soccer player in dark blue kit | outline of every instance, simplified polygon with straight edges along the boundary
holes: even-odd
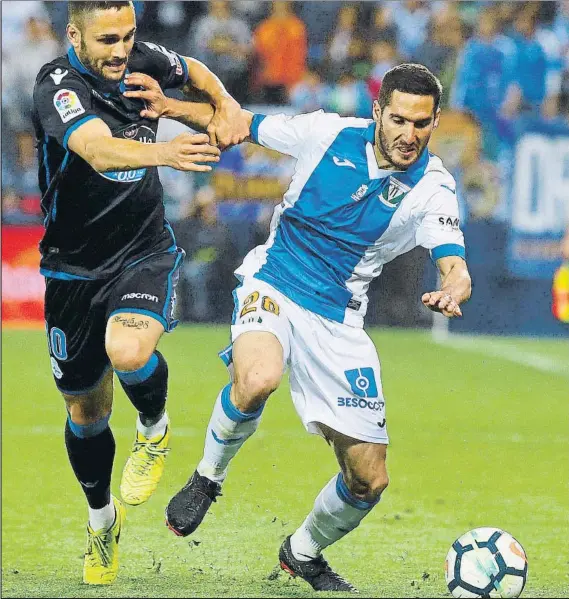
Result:
[[[161,335],[176,325],[173,314],[179,269],[184,256],[164,216],[162,190],[156,167],[164,165],[184,171],[207,171],[219,158],[219,148],[241,142],[249,132],[237,102],[229,96],[219,79],[201,63],[151,43],[134,41],[136,22],[132,2],[69,2],[68,53],[41,67],[34,90],[34,124],[39,151],[39,180],[46,231],[40,245],[42,274],[46,277],[45,315],[51,364],[57,387],[65,399],[68,416],[65,428],[65,441],[71,465],[89,504],[88,540],[83,571],[85,584],[112,584],[118,573],[118,543],[125,512],[123,504],[109,493],[115,445],[109,424],[113,398],[113,371],[138,413],[136,440],[124,470],[121,485],[122,500],[134,506],[148,500],[162,475],[169,437],[169,422],[165,408],[168,372],[166,361],[156,347]],[[216,113],[206,135],[183,133],[167,143],[156,143],[157,120],[151,104],[140,98],[128,97],[130,73],[152,75],[164,89],[176,88],[208,98]]]

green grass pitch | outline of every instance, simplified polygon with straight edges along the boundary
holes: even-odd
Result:
[[[85,540],[86,510],[83,496],[68,464],[63,441],[64,407],[52,380],[44,333],[37,331],[3,331],[2,390],[2,596],[17,597],[315,597],[306,584],[276,572],[278,548],[286,534],[292,533],[308,512],[318,491],[338,470],[330,450],[320,438],[306,434],[292,407],[286,383],[269,401],[260,428],[233,462],[223,494],[196,534],[187,539],[176,538],[164,525],[164,509],[171,495],[183,485],[200,458],[205,429],[215,397],[228,376],[216,353],[228,340],[228,328],[182,327],[160,343],[171,369],[169,407],[173,428],[172,450],[161,486],[147,504],[129,509],[121,544],[121,570],[114,586],[91,589],[80,582]],[[569,372],[566,340],[466,338],[447,344],[435,344],[428,333],[385,330],[371,332],[380,354],[391,444],[388,460],[391,484],[379,505],[358,529],[325,552],[330,562],[368,597],[448,597],[442,570],[449,544],[466,531],[477,526],[499,526],[517,537],[529,556],[529,574],[525,597],[569,597]],[[135,412],[118,386],[111,424],[118,444],[112,490],[117,494],[121,471],[133,439]]]

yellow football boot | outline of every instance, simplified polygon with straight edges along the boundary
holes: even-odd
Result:
[[[107,585],[114,582],[118,573],[118,545],[122,527],[126,518],[126,510],[120,501],[113,496],[112,500],[115,508],[115,520],[112,526],[108,529],[93,530],[88,523],[87,529],[88,535],[83,571],[83,583],[91,585]]]
[[[164,434],[151,438],[147,438],[137,431],[136,439],[129,457],[123,471],[120,489],[123,501],[130,505],[139,505],[148,500],[157,487],[164,470],[166,454],[170,451],[168,446],[170,435],[169,424]]]

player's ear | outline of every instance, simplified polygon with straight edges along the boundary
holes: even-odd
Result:
[[[442,109],[438,108],[435,114],[433,129],[434,130],[439,126],[439,122],[440,118],[441,110]]]
[[[81,42],[81,32],[79,28],[73,23],[68,23],[66,30],[66,34],[67,38],[70,43],[76,50],[80,48]]]
[[[379,101],[377,99],[373,101],[373,108],[372,112],[374,121],[379,122],[379,121],[381,117],[381,108],[379,104]]]

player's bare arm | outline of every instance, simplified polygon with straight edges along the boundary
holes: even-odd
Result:
[[[210,171],[212,167],[201,162],[217,162],[219,158],[219,149],[209,144],[207,135],[183,133],[167,143],[145,144],[138,141],[117,138],[113,137],[110,129],[102,119],[95,118],[88,121],[71,134],[68,144],[69,149],[80,156],[98,172],[132,169],[155,166],[167,166],[184,171]]]
[[[139,98],[145,101],[145,109],[140,112],[141,116],[152,119],[157,119],[161,117],[176,120],[194,129],[206,131],[215,113],[215,109],[211,104],[204,102],[181,101],[173,98],[167,97],[157,81],[149,75],[136,72],[125,77],[125,83],[130,87],[136,87],[141,88],[136,90],[127,90],[122,94],[127,98]]]
[[[181,57],[186,63],[189,75],[189,82],[182,88],[182,92],[189,98],[194,96],[196,90],[202,93],[211,100],[211,116],[207,124],[203,128],[207,130],[211,143],[223,148],[240,143],[245,140],[249,132],[248,124],[240,105],[228,93],[219,78],[200,61],[187,57]],[[184,110],[173,111],[178,116],[166,115],[192,127],[195,122],[196,117],[201,118],[201,109],[197,109],[198,103],[188,102]],[[144,86],[144,75],[140,73],[131,73],[127,81],[128,85],[137,85]],[[131,91],[124,94],[128,97],[146,97]],[[198,114],[193,114],[196,109]]]
[[[447,256],[437,260],[437,266],[441,275],[441,290],[423,294],[422,299],[423,304],[430,309],[437,312],[441,312],[444,316],[451,317],[463,316],[459,305],[469,299],[471,294],[471,279],[465,261],[461,258],[457,256]]]
[[[128,85],[142,88],[124,92],[125,97],[145,99],[146,108],[141,112],[141,116],[154,119],[162,117],[176,120],[194,129],[207,131],[212,143],[217,143],[223,148],[246,141],[249,135],[250,126],[253,114],[243,109],[234,101],[237,112],[229,114],[225,121],[224,113],[212,104],[205,102],[182,101],[165,96],[158,82],[148,75],[141,73],[130,73],[125,80]],[[227,139],[222,132],[225,124],[231,121],[240,131]],[[217,124],[222,118],[221,125]]]

